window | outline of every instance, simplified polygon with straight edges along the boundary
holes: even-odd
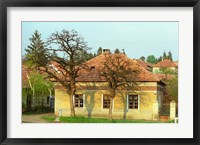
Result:
[[[75,101],[75,107],[80,108],[84,107],[83,106],[83,94],[76,94],[74,99]]]
[[[128,108],[131,109],[138,109],[138,95],[129,95],[128,98]]]
[[[110,99],[109,95],[105,95],[104,93],[103,98],[103,109],[108,109],[110,106]]]
[[[95,66],[91,66],[91,69],[95,69]]]

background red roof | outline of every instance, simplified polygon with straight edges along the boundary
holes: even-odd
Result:
[[[177,65],[169,59],[164,59],[163,61],[159,62],[158,63],[153,66],[155,67],[177,67]]]

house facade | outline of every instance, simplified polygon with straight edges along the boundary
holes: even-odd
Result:
[[[136,90],[123,91],[117,92],[113,102],[113,118],[117,118],[121,119],[125,118],[130,119],[141,119],[152,120],[154,112],[154,103],[158,103],[158,107],[162,107],[163,89],[164,89],[163,85],[156,82],[144,82],[142,83],[138,83],[139,88]],[[73,100],[75,105],[75,109],[76,115],[80,116],[104,118],[108,117],[109,105],[110,101],[109,100],[108,93],[106,89],[107,84],[102,82],[87,83],[79,82],[78,85],[83,86],[91,86],[86,89],[79,89],[74,96]],[[55,115],[59,116],[59,112],[63,116],[70,116],[70,98],[68,94],[62,89],[55,89]],[[91,89],[94,87],[96,89]]]
[[[124,88],[116,91],[116,95],[113,102],[112,114],[113,118],[120,119],[140,119],[151,120],[158,119],[159,111],[162,107],[163,94],[165,89],[165,84],[152,73],[143,68],[140,64],[135,61],[130,59],[136,65],[142,70],[140,74],[134,83],[135,85],[131,88]],[[90,70],[86,72],[81,72],[76,80],[76,86],[77,88],[76,93],[73,97],[73,100],[75,108],[75,112],[77,116],[93,117],[100,118],[107,118],[108,116],[110,103],[108,87],[108,82],[101,76],[98,68],[100,67],[105,58],[104,54],[102,54],[86,62],[89,66]],[[55,90],[55,116],[70,116],[70,98],[68,94],[66,89],[61,86],[62,85],[57,84]],[[126,59],[129,59],[127,56]]]
[[[169,59],[165,59],[163,60],[160,62],[159,62],[153,66],[153,73],[162,73],[162,70],[166,70],[166,68],[169,72],[170,70],[176,74],[178,73],[178,62],[174,62]]]

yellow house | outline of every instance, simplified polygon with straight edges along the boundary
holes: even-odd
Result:
[[[135,83],[135,87],[122,90],[116,92],[116,96],[114,97],[113,106],[112,110],[113,118],[120,119],[142,119],[151,120],[158,119],[159,111],[162,106],[163,95],[165,87],[165,85],[162,81],[157,78],[150,72],[141,67],[137,64],[141,68],[142,72]],[[77,89],[76,94],[73,99],[75,107],[75,112],[77,116],[93,117],[100,118],[107,118],[109,113],[110,100],[108,94],[108,84],[105,79],[100,76],[96,68],[98,68],[102,61],[104,61],[104,54],[102,54],[88,61],[88,65],[89,63],[91,68],[88,74],[83,73],[83,74],[80,73],[76,81]],[[55,115],[60,116],[70,116],[70,99],[68,93],[67,95],[67,90],[58,84],[55,90]],[[134,63],[138,63],[136,61],[132,60]]]

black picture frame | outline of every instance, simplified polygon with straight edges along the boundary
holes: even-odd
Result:
[[[0,68],[0,143],[3,145],[20,145],[27,144],[31,145],[35,144],[40,145],[46,144],[51,145],[55,144],[59,145],[64,144],[72,144],[76,145],[97,144],[97,145],[104,144],[114,144],[123,145],[133,144],[142,145],[147,144],[176,145],[174,144],[195,145],[200,144],[199,132],[200,130],[200,106],[200,91],[199,86],[200,78],[199,80],[200,72],[200,50],[199,52],[200,46],[200,4],[199,0],[1,0],[0,5]],[[32,139],[27,139],[19,138],[21,139],[11,138],[7,138],[7,72],[7,10],[8,7],[74,7],[72,6],[81,7],[193,7],[193,29],[193,33],[194,38],[193,41],[194,45],[193,52],[193,75],[194,73],[193,84],[194,88],[193,89],[194,94],[193,109],[193,138],[140,138],[134,139],[119,138],[115,139],[109,138],[91,138],[93,139],[88,138],[80,139],[76,138],[62,139],[47,138],[39,139],[38,138]]]

